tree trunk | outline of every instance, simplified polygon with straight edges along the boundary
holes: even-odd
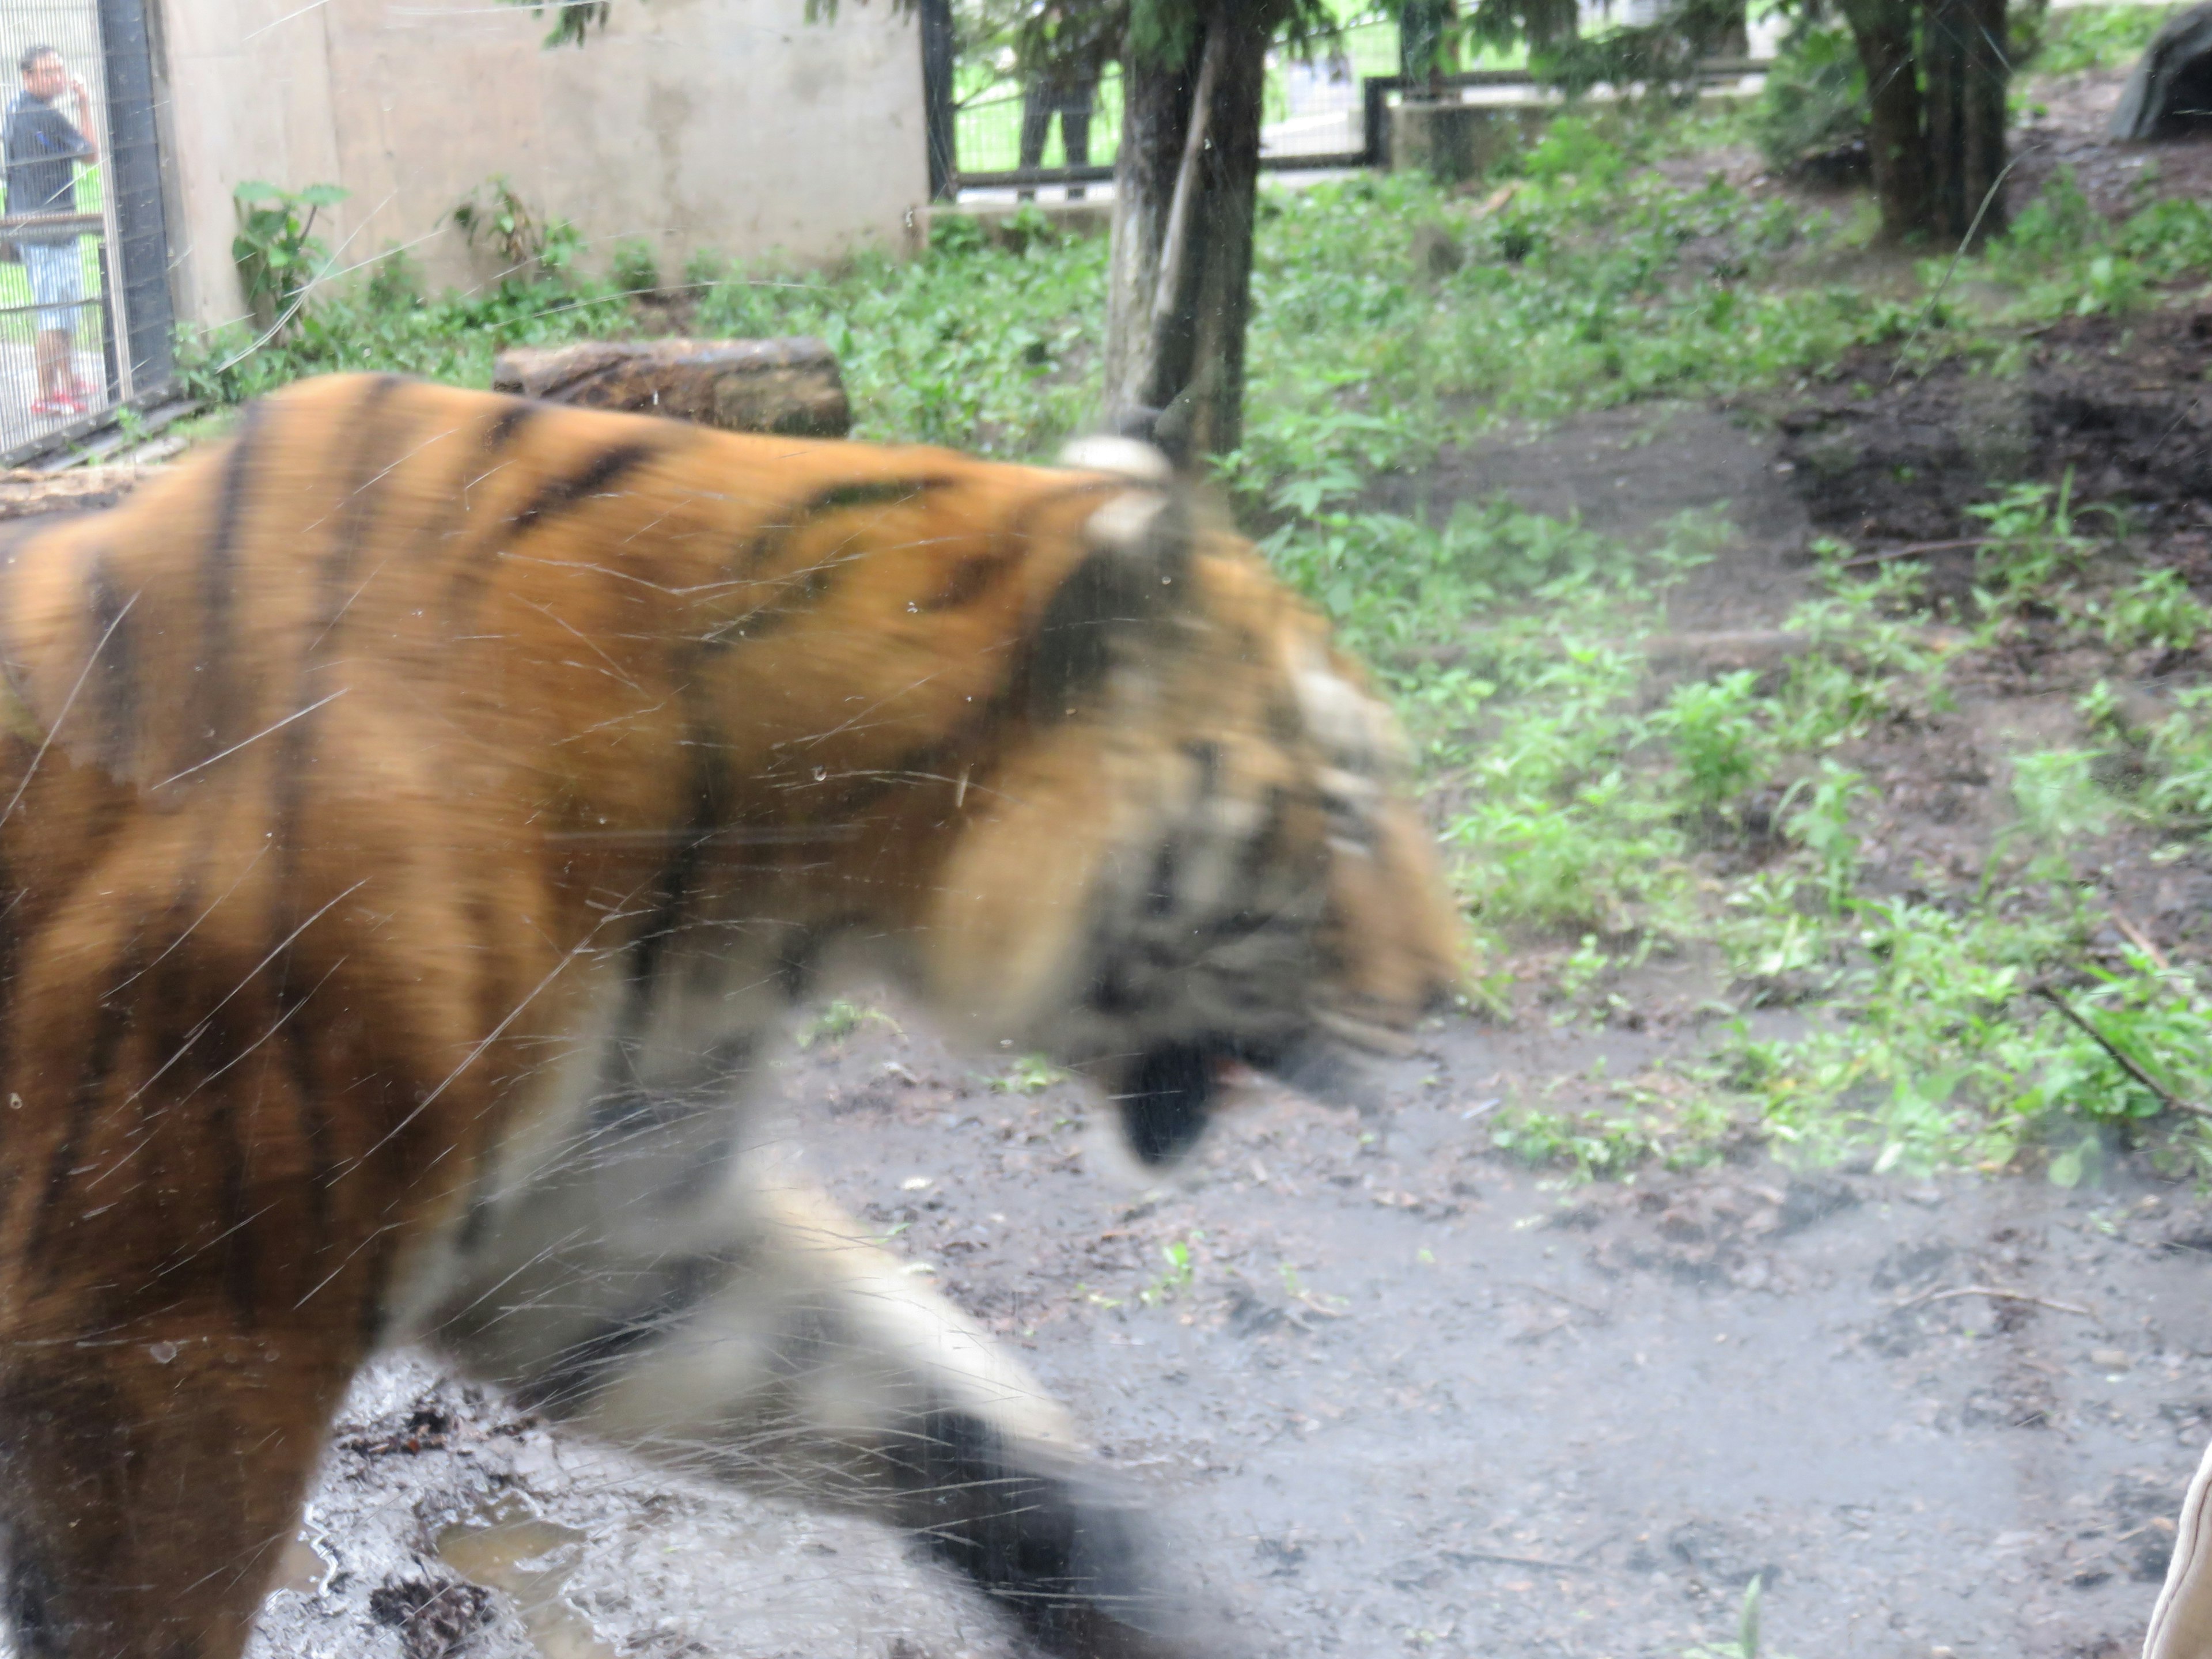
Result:
[[[1846,0],[1844,8],[1864,70],[1869,88],[1870,161],[1885,237],[1894,241],[1930,228],[1929,173],[1922,99],[1916,70],[1914,0]]]
[[[2004,0],[1927,0],[1922,48],[1929,164],[1929,231],[1946,243],[1977,243],[2003,228],[2005,215],[1998,183],[2005,165],[2005,97],[2009,72]]]
[[[1277,0],[1212,0],[1197,9],[1197,25],[1180,53],[1149,54],[1133,50],[1124,60],[1124,123],[1117,165],[1105,364],[1107,415],[1120,429],[1149,426],[1165,449],[1184,454],[1226,453],[1239,442],[1266,52],[1280,14]]]

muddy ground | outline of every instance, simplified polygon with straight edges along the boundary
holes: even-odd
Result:
[[[1613,984],[1617,1018],[1562,1024],[1531,999],[1506,1027],[1452,1023],[1396,1073],[1389,1107],[1364,1118],[1261,1090],[1226,1118],[1181,1184],[1146,1194],[1114,1179],[1075,1091],[1008,1091],[919,1032],[875,1022],[776,1066],[792,1134],[848,1209],[1020,1351],[1157,1515],[1158,1544],[1223,1655],[1510,1655],[1666,1659],[1731,1637],[1745,1584],[1765,1583],[1765,1653],[1802,1659],[2113,1659],[2137,1650],[2185,1480],[2212,1428],[2212,1202],[2120,1160],[2095,1190],[2062,1191],[2027,1171],[1905,1182],[1856,1170],[1792,1173],[1750,1148],[1715,1171],[1583,1188],[1496,1157],[1487,1121],[1508,1098],[1587,1104],[1656,1060],[1698,1052],[1725,985],[1691,955],[1655,961]],[[702,1486],[592,1452],[399,1355],[359,1386],[256,1649],[266,1656],[994,1659],[1016,1651],[997,1618],[876,1528]],[[1736,539],[1669,600],[1688,666],[1719,666],[1808,592],[1808,540],[1832,533],[1872,550],[1953,536],[1992,479],[2060,476],[2136,504],[2129,557],[2176,566],[2212,599],[2212,452],[2197,400],[2212,331],[2184,306],[2125,326],[2086,319],[2027,340],[2023,372],[2001,383],[1854,361],[1832,380],[1734,410],[1644,407],[1445,455],[1428,485],[1432,506],[1502,490],[1634,539],[1684,508],[1725,505]],[[2154,704],[2205,664],[2078,659],[2030,635],[1967,673],[1959,708],[1878,734],[1845,757],[1882,785],[1869,854],[1895,887],[1977,868],[2002,814],[2007,750],[2069,740],[2071,697],[2099,673]],[[2212,946],[2212,860],[2166,860],[2124,830],[2088,849],[2119,929],[2186,957]],[[2090,77],[2055,90],[2029,173],[2065,158],[2108,210],[2125,205],[2144,169],[2087,137],[2112,89]],[[2158,170],[2179,189],[2212,156],[2191,149]],[[1960,583],[1972,554],[1932,556],[1936,584]]]
[[[2098,1656],[2132,1653],[2166,1554],[2169,1516],[2212,1422],[2212,1207],[2191,1192],[2127,1177],[2092,1194],[2008,1176],[1902,1183],[1856,1172],[1796,1175],[1756,1158],[1708,1175],[1573,1189],[1494,1158],[1484,1127],[1502,1094],[1606,1058],[1620,1073],[1671,1041],[1697,986],[1649,983],[1644,1032],[1449,1030],[1401,1076],[1391,1109],[1366,1119],[1264,1093],[1227,1117],[1186,1184],[1143,1195],[1104,1179],[1083,1103],[1065,1085],[1036,1096],[1000,1092],[927,1040],[870,1027],[781,1075],[798,1132],[833,1191],[1022,1352],[1157,1511],[1161,1548],[1230,1654],[1673,1656],[1731,1632],[1746,1582],[1763,1577],[1770,1655]],[[434,1656],[666,1654],[953,1659],[1012,1651],[994,1619],[871,1528],[710,1491],[570,1447],[403,1358],[364,1382],[342,1428],[292,1580],[264,1615],[264,1653]],[[1163,1251],[1189,1249],[1187,1283]]]

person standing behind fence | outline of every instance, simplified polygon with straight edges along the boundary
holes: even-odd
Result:
[[[1099,82],[1106,66],[1120,56],[1128,20],[1127,0],[1054,0],[1022,22],[1016,36],[1015,57],[1021,73],[1024,97],[1018,161],[1024,170],[1040,165],[1053,117],[1060,117],[1066,167],[1088,166],[1090,131]],[[1069,200],[1083,199],[1086,188],[1076,183],[1066,190]],[[1018,200],[1034,200],[1034,189],[1018,190]]]
[[[9,217],[76,213],[76,168],[98,159],[91,97],[82,81],[69,71],[58,50],[38,44],[25,50],[18,61],[23,88],[9,105],[0,137],[6,173],[5,210]],[[33,414],[49,416],[84,413],[88,394],[76,379],[73,344],[83,289],[79,233],[75,228],[48,229],[22,228],[9,233],[20,254],[36,310],[34,345],[40,397],[32,405]],[[65,94],[73,103],[76,118],[73,123],[58,106]]]

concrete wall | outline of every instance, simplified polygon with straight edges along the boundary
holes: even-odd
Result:
[[[389,245],[407,246],[438,287],[489,281],[497,266],[443,221],[454,205],[492,174],[504,174],[531,207],[574,223],[588,244],[583,264],[601,265],[617,241],[639,236],[653,242],[672,281],[693,250],[822,262],[866,244],[904,247],[927,191],[919,47],[912,20],[896,17],[890,0],[844,0],[835,24],[805,24],[803,0],[615,0],[611,26],[583,47],[542,48],[550,19],[484,0],[157,0],[167,81],[166,128],[179,317],[206,325],[243,313],[230,255],[235,185],[258,179],[290,188],[334,181],[353,193],[325,226],[343,264],[372,260]]]

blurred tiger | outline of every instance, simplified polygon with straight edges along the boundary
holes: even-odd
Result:
[[[228,1659],[239,1652],[348,1380],[380,1345],[417,1341],[575,1430],[695,1472],[814,1495],[910,1530],[1054,1653],[1148,1656],[1186,1646],[1144,1565],[1139,1518],[1101,1492],[1069,1425],[1008,1354],[769,1162],[741,1087],[793,1006],[856,969],[889,977],[967,1042],[1043,1052],[1097,1082],[1143,1160],[1170,1162],[1197,1136],[1224,1069],[1249,1064],[1324,1091],[1347,1079],[1340,1055],[1403,1030],[1454,981],[1455,928],[1386,714],[1245,543],[1207,521],[1151,450],[1097,439],[1056,470],[989,464],[935,450],[747,437],[382,378],[310,381],[247,409],[229,441],[111,511],[31,529],[0,565],[0,1504],[7,1610],[26,1656]]]

